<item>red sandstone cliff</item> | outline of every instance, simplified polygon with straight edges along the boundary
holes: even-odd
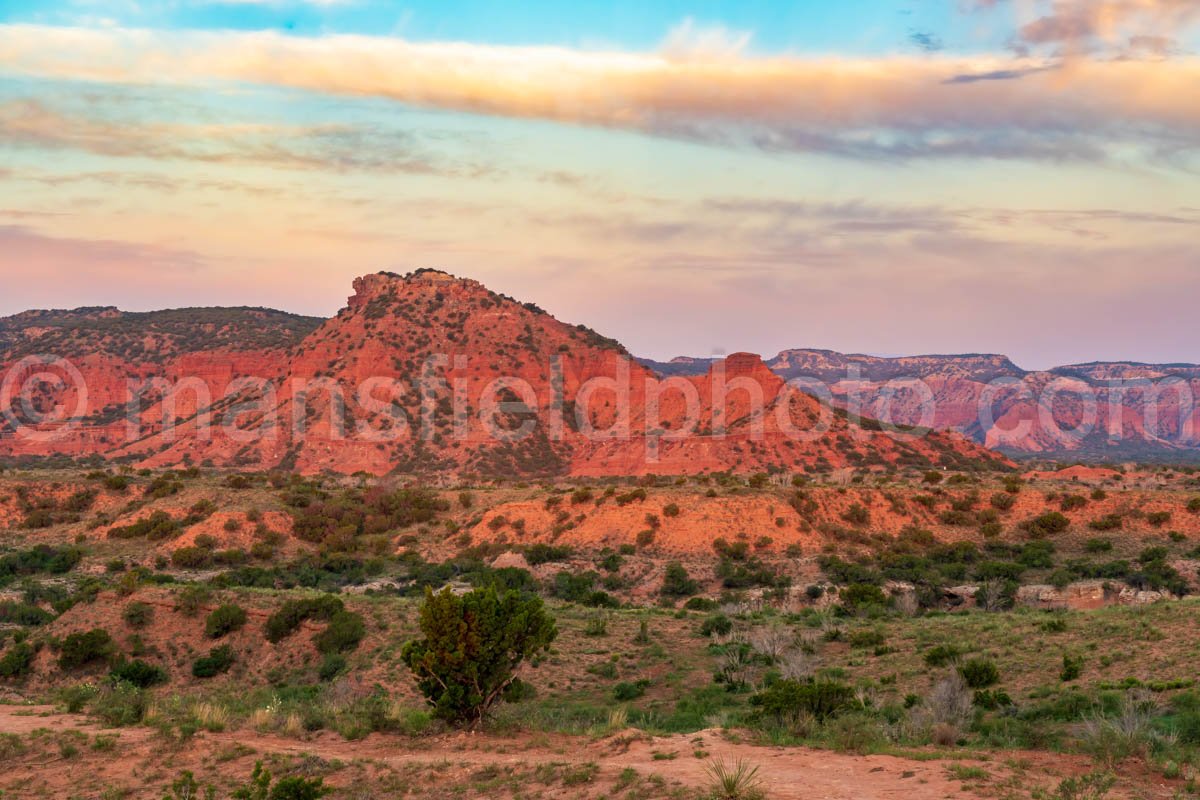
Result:
[[[238,348],[228,330],[204,316],[202,332],[150,326],[141,332],[125,318],[114,335],[108,309],[83,338],[55,334],[58,349],[80,367],[89,389],[88,424],[60,440],[30,442],[11,436],[0,438],[0,452],[113,456],[152,466],[200,464],[240,468],[373,473],[431,471],[488,475],[684,473],[807,469],[864,466],[1001,463],[999,457],[957,436],[891,434],[854,425],[810,396],[790,389],[756,354],[733,354],[701,375],[663,379],[631,358],[617,342],[491,291],[480,284],[430,269],[403,276],[381,273],[359,278],[344,310],[316,326],[276,319],[272,337],[261,316],[239,320],[256,330],[259,346]],[[116,416],[129,378],[162,380],[147,391],[137,427]],[[11,327],[6,363],[14,363],[30,344]],[[44,404],[70,406],[73,397],[70,388],[43,397]]]

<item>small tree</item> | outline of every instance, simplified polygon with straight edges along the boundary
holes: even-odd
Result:
[[[490,710],[517,682],[516,672],[521,662],[541,650],[546,650],[558,634],[554,621],[546,612],[541,598],[510,591],[500,594],[491,586],[457,596],[448,588],[436,594],[427,589],[425,600],[420,610],[419,625],[425,638],[408,642],[402,652],[403,659],[416,676],[419,688],[435,709],[435,715],[451,722],[475,724],[488,714]]]

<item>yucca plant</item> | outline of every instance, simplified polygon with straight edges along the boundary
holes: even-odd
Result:
[[[759,768],[739,758],[730,764],[721,759],[713,759],[705,768],[711,779],[710,797],[714,800],[759,800],[764,797],[761,787],[762,782],[758,776]]]

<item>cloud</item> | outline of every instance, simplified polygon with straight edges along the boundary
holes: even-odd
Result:
[[[719,25],[709,26],[700,26],[689,17],[670,30],[660,47],[660,51],[666,56],[674,60],[705,59],[731,59],[740,56],[749,44],[752,37],[751,32],[735,31]]]
[[[343,35],[306,38],[271,33],[162,33],[139,30],[90,30],[0,25],[0,69],[37,76],[131,84],[159,83],[194,86],[258,84],[344,96],[383,98],[422,107],[631,130],[660,136],[778,151],[831,153],[853,158],[952,158],[1100,159],[1141,150],[1155,157],[1192,153],[1200,146],[1200,104],[1179,102],[1200,84],[1200,58],[1090,60],[1059,68],[1051,62],[1005,58],[961,58],[937,55],[867,59],[778,57],[753,59],[721,44],[718,56],[679,58],[661,54],[597,52],[545,47],[503,47],[456,43],[416,43],[394,38]],[[363,144],[403,145],[380,134],[355,141],[362,133],[328,130],[310,132],[307,146],[294,141],[275,156],[282,161],[305,161],[313,151],[342,152],[349,168],[360,162]],[[113,147],[93,135],[95,147]]]
[[[910,33],[908,38],[910,42],[920,49],[926,52],[937,52],[944,49],[944,41],[934,33],[922,31],[914,31]]]
[[[414,136],[403,131],[338,124],[311,125],[162,123],[106,119],[79,113],[65,113],[39,100],[26,98],[0,103],[0,143],[46,149],[73,149],[104,156],[186,160],[217,164],[259,165],[287,169],[335,172],[362,171],[424,175],[477,177],[489,173],[490,167],[448,163],[430,153]]]
[[[945,81],[949,84],[963,84],[987,81],[1017,80],[1032,74],[1053,70],[1058,68],[1052,64],[1014,69],[1005,69],[974,73],[967,73],[953,76]]]
[[[1122,52],[1143,51],[1163,55],[1173,50],[1175,39],[1200,23],[1200,0],[1037,0],[1031,3],[1015,4],[1000,0],[973,0],[974,9],[992,9],[1005,5],[1014,5],[1014,13],[1025,18],[1018,20],[1014,43],[1019,47],[1057,46],[1065,54],[1079,56],[1106,50]]]

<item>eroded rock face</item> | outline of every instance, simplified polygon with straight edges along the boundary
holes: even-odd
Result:
[[[828,388],[837,404],[870,417],[907,425],[928,425],[945,430],[956,430],[985,446],[1017,452],[1087,456],[1142,461],[1148,456],[1188,457],[1200,450],[1200,407],[1191,401],[1200,395],[1200,365],[1103,362],[1062,366],[1045,371],[1026,371],[1001,354],[934,355],[890,358],[812,349],[789,349],[766,361],[767,367],[786,380],[816,380]],[[695,375],[707,369],[711,359],[675,359],[669,362],[647,362],[666,375]]]
[[[818,350],[785,350],[768,362],[769,367],[784,378],[813,377],[829,384],[837,403],[861,409],[863,414],[910,425],[929,424],[940,429],[956,430],[989,447],[1027,453],[1092,453],[1133,458],[1150,453],[1175,453],[1200,447],[1200,410],[1188,402],[1200,392],[1200,366],[1185,364],[1155,365],[1118,362],[1062,366],[1043,372],[1024,371],[1005,356],[990,354],[883,358]],[[1138,381],[1160,383],[1158,390],[1139,387]],[[915,392],[906,382],[921,381],[923,388]]]
[[[0,438],[0,453],[120,456],[154,468],[185,464],[382,474],[394,471],[495,475],[622,475],[776,471],[888,464],[1003,463],[1003,459],[953,434],[893,435],[856,426],[809,395],[791,389],[755,354],[737,353],[709,364],[704,375],[662,377],[631,358],[621,345],[588,329],[562,322],[540,309],[440,271],[422,270],[405,276],[380,272],[354,280],[354,293],[335,317],[319,323],[259,309],[136,316],[105,309],[87,312],[87,335],[65,334],[76,318],[34,315],[39,345],[49,339],[80,368],[88,392],[85,424],[61,439]],[[130,380],[166,384],[146,392],[133,436],[121,412]],[[1,325],[9,364],[35,334],[10,318]],[[68,406],[77,399],[69,386],[44,401]]]

